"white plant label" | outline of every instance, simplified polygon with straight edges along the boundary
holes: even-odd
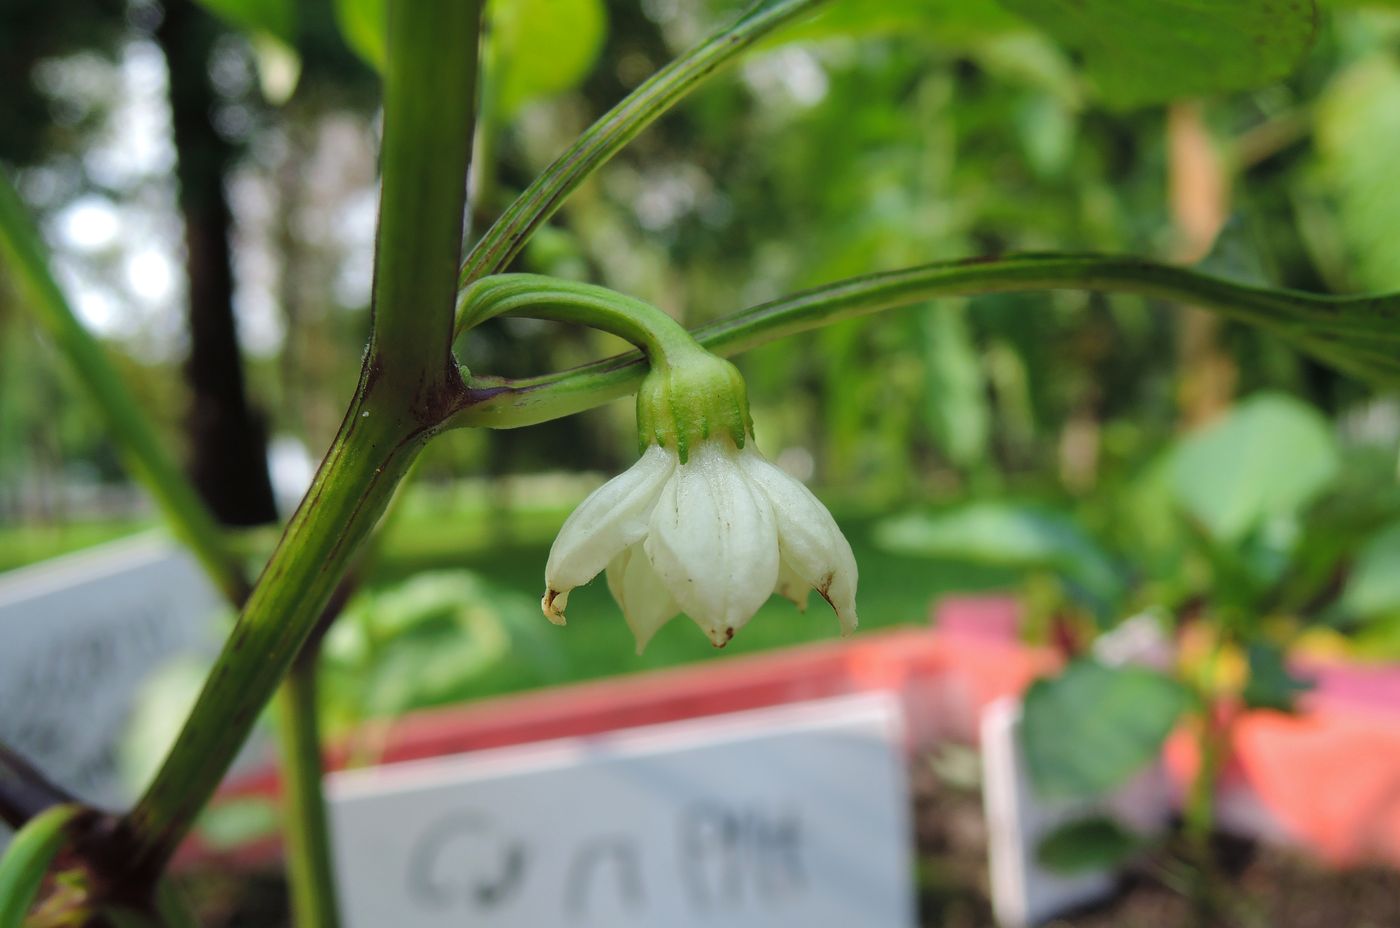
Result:
[[[333,838],[345,919],[349,928],[443,928],[467,925],[496,928],[724,926],[728,928],[910,928],[914,925],[910,820],[900,710],[892,696],[869,694],[650,727],[596,738],[558,741],[331,775],[329,786]]]
[[[980,733],[984,765],[984,802],[988,827],[990,878],[994,913],[1001,928],[1030,928],[1071,909],[1109,897],[1116,885],[1117,873],[1108,868],[1067,876],[1041,867],[1037,859],[1040,842],[1062,824],[1103,813],[1140,832],[1149,833],[1164,828],[1173,809],[1169,789],[1160,765],[1154,765],[1109,797],[1099,800],[1047,800],[1035,794],[1020,744],[1021,700],[1011,697],[994,703],[983,712]]]
[[[152,534],[3,574],[0,584],[0,740],[36,764],[51,779],[85,799],[104,804],[121,804],[131,799],[119,776],[115,752],[141,681],[177,653],[210,652],[216,643],[212,621],[222,601],[192,557],[165,539]]]

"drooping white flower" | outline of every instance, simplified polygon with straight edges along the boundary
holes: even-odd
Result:
[[[772,464],[752,447],[745,404],[737,443],[733,430],[692,434],[668,448],[665,433],[645,450],[637,464],[590,495],[567,520],[553,546],[546,569],[545,615],[562,625],[569,592],[606,569],[609,586],[637,640],[639,653],[662,625],[683,611],[695,621],[717,647],[723,647],[775,591],[805,608],[808,591],[815,588],[835,609],[844,635],[856,629],[857,568],[852,550],[829,512],[804,485]]]

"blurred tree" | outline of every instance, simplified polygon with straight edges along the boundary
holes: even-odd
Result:
[[[216,21],[190,0],[168,0],[154,35],[167,60],[180,209],[184,222],[190,351],[185,370],[191,393],[188,426],[191,448],[191,471],[197,487],[222,523],[233,525],[254,525],[277,521],[277,513],[267,468],[265,429],[247,399],[233,307],[234,287],[230,238],[232,220],[225,183],[236,153],[213,123],[219,99],[210,76],[210,56],[223,30]]]
[[[110,58],[127,30],[127,0],[3,0],[0,4],[0,86],[5,86],[4,101],[0,108],[0,158],[20,165],[34,162],[61,142],[58,136],[77,130],[79,135],[83,126],[66,126],[55,120],[49,97],[42,93],[35,80],[35,65],[43,60],[80,51],[94,51]]]

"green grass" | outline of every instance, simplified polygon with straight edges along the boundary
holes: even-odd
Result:
[[[153,527],[154,523],[148,520],[123,519],[110,521],[47,525],[0,526],[0,571],[9,570],[124,537]]]

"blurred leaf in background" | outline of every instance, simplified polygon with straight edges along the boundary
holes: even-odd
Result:
[[[1342,606],[1350,613],[1368,619],[1400,617],[1400,524],[1394,524],[1379,532],[1362,547],[1353,563],[1343,596]]]
[[[1312,688],[1312,683],[1293,674],[1286,665],[1285,649],[1277,643],[1266,641],[1253,641],[1248,643],[1246,650],[1248,677],[1243,693],[1244,702],[1248,707],[1258,709],[1270,709],[1285,712],[1294,712],[1297,696]]]
[[[1180,683],[1158,672],[1140,667],[1109,667],[1087,658],[1070,663],[1058,677],[1037,680],[1025,693],[1021,736],[1029,773],[1036,790],[1047,798],[1094,798],[1119,787],[1157,758],[1164,742],[1190,703],[1190,694]]]
[[[1036,858],[1040,865],[1051,872],[1068,876],[1094,871],[1108,870],[1122,865],[1148,845],[1144,838],[1108,816],[1093,816],[1073,820],[1054,829],[1041,840],[1036,851]]]
[[[937,445],[953,463],[965,469],[979,468],[986,463],[990,433],[990,406],[979,353],[970,336],[961,304],[940,304],[924,310],[921,315],[925,378],[923,397],[928,426]]]
[[[1237,544],[1271,520],[1295,517],[1330,485],[1340,471],[1340,453],[1327,421],[1311,406],[1281,394],[1257,394],[1239,403],[1220,421],[1185,440],[1175,451],[1172,466],[1172,492],[1179,505],[1221,542]]]
[[[295,46],[298,23],[296,0],[197,0],[201,4],[233,25],[251,32],[263,32],[279,39],[289,45]]]
[[[607,12],[602,0],[491,0],[486,11],[487,24],[486,39],[492,91],[501,116],[508,117],[528,101],[569,91],[586,78],[595,65],[607,34]],[[384,67],[387,0],[337,0],[337,19],[349,46],[376,70]],[[231,4],[236,0],[217,0]]]
[[[967,45],[991,37],[1024,30],[1024,23],[993,0],[884,0],[876,4],[865,0],[835,0],[828,3],[814,16],[784,30],[772,42],[819,40],[916,31],[945,46]]]
[[[1088,595],[1102,618],[1106,619],[1125,592],[1125,580],[1114,559],[1067,514],[1035,506],[992,500],[974,502],[939,513],[910,513],[889,518],[876,527],[876,541],[883,549],[904,555],[1006,567],[1024,571],[1048,571],[1060,575]]]
[[[1196,0],[1001,0],[1007,8],[1026,17],[1084,56],[1085,68],[1105,101],[1116,107],[1127,108],[1205,94],[1259,87],[1288,76],[1311,46],[1318,27],[1318,13],[1312,0],[1239,0],[1204,4]]]
[[[302,63],[296,49],[302,37],[296,0],[196,0],[202,5],[248,35],[253,59],[256,63],[260,85],[264,98],[275,105],[284,104],[294,91],[300,78]]]
[[[587,77],[595,65],[607,34],[607,14],[602,0],[493,0],[488,8],[491,52],[496,81],[494,90],[503,116],[508,118],[526,102],[570,91]]]
[[[538,605],[533,599],[498,587],[469,571],[422,572],[390,588],[364,591],[350,604],[326,638],[323,654],[323,703],[331,730],[340,730],[369,718],[393,718],[405,712],[471,698],[476,680],[510,654],[523,655],[544,667],[557,663],[558,655],[539,633]]]
[[[1400,137],[1400,67],[1388,49],[1366,57],[1337,76],[1317,105],[1317,147],[1322,177],[1336,197],[1346,242],[1353,257],[1348,277],[1358,287],[1375,290],[1400,289],[1400,250],[1395,247],[1395,230],[1400,211],[1400,186],[1394,182],[1396,157],[1394,140]]]
[[[365,62],[381,72],[385,64],[388,0],[335,0],[336,21],[347,44]]]

